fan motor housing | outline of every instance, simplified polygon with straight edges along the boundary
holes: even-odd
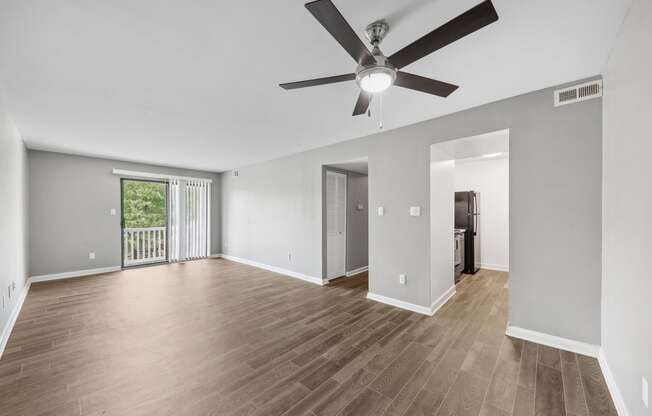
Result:
[[[389,30],[389,26],[387,22],[383,20],[379,20],[370,24],[366,27],[366,33],[367,37],[373,46],[376,46],[380,44],[388,32]]]

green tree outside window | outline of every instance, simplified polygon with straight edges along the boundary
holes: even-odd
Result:
[[[166,227],[166,184],[152,182],[124,180],[123,183],[123,208],[124,228]]]

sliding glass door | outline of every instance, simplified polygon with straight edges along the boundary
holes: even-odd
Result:
[[[123,267],[166,262],[173,262],[204,258],[210,256],[211,224],[211,180],[172,177],[162,181],[121,178],[122,219],[121,223],[122,243],[122,261]]]
[[[168,258],[168,186],[167,182],[130,179],[121,179],[122,229],[122,263],[123,267],[166,262]]]

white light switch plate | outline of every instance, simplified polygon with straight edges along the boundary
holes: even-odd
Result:
[[[111,208],[113,209],[110,209],[110,215],[113,216],[117,215],[117,212],[115,208]]]
[[[89,259],[94,260],[95,258],[95,254],[94,252],[90,252],[89,255]]]
[[[419,216],[421,215],[421,211],[420,206],[412,206],[414,207],[410,207],[410,215],[413,216]]]
[[[384,207],[380,206],[382,207],[378,207],[378,216],[384,216],[385,212]]]
[[[405,285],[406,283],[406,275],[404,274],[400,274],[399,276],[399,280],[400,284]]]

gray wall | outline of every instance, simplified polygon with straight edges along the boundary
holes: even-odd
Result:
[[[236,178],[229,173],[222,174],[223,224],[223,251],[228,254],[318,277],[322,277],[322,202],[321,197],[322,165],[367,157],[369,162],[369,207],[373,214],[378,206],[385,206],[386,216],[371,215],[369,219],[370,292],[430,307],[429,147],[432,143],[510,128],[510,320],[513,325],[554,335],[597,344],[600,339],[602,124],[602,103],[600,99],[553,108],[553,89],[545,89],[413,125],[243,168]],[[422,206],[421,217],[409,217],[409,206]],[[402,273],[407,274],[407,285],[400,285],[398,277]]]
[[[650,415],[651,410],[644,407],[641,398],[642,375],[652,384],[652,300],[652,279],[650,275],[649,259],[652,248],[652,182],[651,167],[652,143],[650,128],[650,116],[652,112],[652,55],[648,52],[652,41],[652,3],[646,0],[634,0],[618,40],[611,54],[604,77],[604,221],[603,320],[602,345],[604,354],[631,416]]]
[[[111,172],[115,168],[175,175],[208,178],[213,178],[212,225],[211,248],[214,253],[220,253],[220,184],[218,174],[103,159],[30,150],[28,154],[29,170],[30,217],[30,264],[29,271],[31,276],[116,266],[121,266],[120,199],[120,178]],[[89,251],[96,252],[96,260],[88,260]],[[110,216],[110,208],[116,208],[118,215]]]
[[[17,301],[26,284],[28,256],[27,246],[28,238],[27,225],[28,221],[27,166],[27,151],[15,126],[6,111],[2,100],[0,100],[0,191],[2,195],[0,203],[0,294],[4,298],[5,306],[3,310],[0,298],[0,329],[3,335],[3,340],[10,335],[4,332]],[[16,287],[9,298],[8,287],[15,281]],[[3,348],[0,344],[0,355]]]
[[[351,271],[359,268],[368,266],[368,177],[358,173],[347,171],[347,218],[346,265],[346,270]],[[364,208],[361,210],[356,209],[358,204],[362,204]]]

